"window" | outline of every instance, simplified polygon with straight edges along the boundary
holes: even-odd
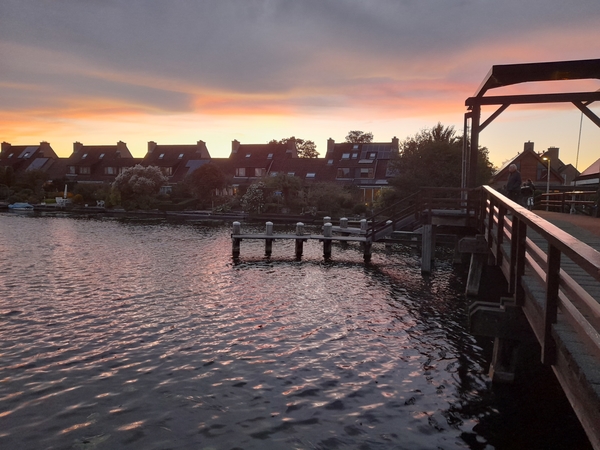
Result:
[[[160,160],[164,159],[165,154],[163,153],[162,152],[159,156],[159,159],[162,159]]]
[[[369,152],[368,154],[368,158],[371,159],[376,159],[377,153],[375,152]]]
[[[333,159],[329,159],[327,163],[327,165],[333,165]]]
[[[338,168],[337,173],[337,178],[350,178],[350,168]]]
[[[246,158],[250,158],[251,154],[249,153],[248,152],[245,156]]]
[[[273,157],[273,153],[270,153],[267,155],[267,159],[272,159]]]
[[[86,159],[88,155],[87,153],[84,153],[82,157],[82,159]]]
[[[68,166],[68,173],[71,174],[76,174],[76,167],[74,166]]]
[[[12,158],[12,157],[14,154],[15,153],[10,153],[8,157],[8,158]]]
[[[278,173],[279,172],[273,171],[275,172],[270,172],[270,176],[272,177],[276,177]]]
[[[29,157],[30,153],[29,152],[25,152],[27,153],[24,153],[23,158],[25,158],[25,159]]]
[[[295,176],[295,172],[288,172],[287,175],[290,176]]]
[[[172,167],[164,167],[160,169],[165,176],[171,176],[173,174]]]
[[[82,174],[89,174],[91,173],[90,168],[89,166],[83,166],[79,168],[79,173]]]
[[[103,159],[103,158],[105,155],[105,153],[101,153],[99,157],[99,159]]]
[[[255,168],[254,171],[255,175],[253,176],[257,177],[261,177],[265,175],[266,171],[266,169],[262,168]]]
[[[239,177],[244,177],[245,175],[245,168],[236,168],[235,175]]]
[[[360,178],[373,178],[373,174],[374,174],[373,168],[361,168],[360,171]]]
[[[350,158],[350,154],[348,153],[343,153],[342,156],[341,160],[348,159]]]
[[[352,159],[357,159],[358,157],[358,153],[352,153]]]
[[[184,154],[182,153],[180,153],[178,157],[178,159],[183,159]]]
[[[355,150],[359,148],[359,145],[358,144],[354,144],[353,147],[354,151]]]
[[[117,169],[114,167],[105,167],[104,172],[107,175],[115,175],[117,173]]]
[[[306,178],[315,178],[316,174],[314,173],[309,172],[309,173],[306,174]]]

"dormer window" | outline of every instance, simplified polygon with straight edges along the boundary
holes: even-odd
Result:
[[[182,152],[180,155],[179,153],[178,159],[183,159],[184,154]]]
[[[350,158],[350,153],[343,153],[342,156],[341,160],[348,159]]]
[[[83,153],[82,159],[86,159],[86,158],[88,155],[86,152],[84,155]]]
[[[272,159],[273,157],[273,153],[270,153],[267,155],[267,159]]]
[[[163,153],[162,152],[159,156],[160,161],[161,160],[164,159],[165,154]]]
[[[105,155],[105,153],[101,153],[99,156],[99,159],[103,159]]]

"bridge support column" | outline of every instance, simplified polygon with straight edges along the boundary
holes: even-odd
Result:
[[[464,253],[471,253],[471,258],[467,282],[466,291],[466,296],[478,296],[482,273],[488,257],[489,250],[487,242],[484,235],[478,235],[474,238],[464,238],[459,241],[459,250]]]

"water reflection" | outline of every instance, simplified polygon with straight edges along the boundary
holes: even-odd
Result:
[[[156,221],[144,224],[103,219],[0,216],[0,245],[3,251],[0,315],[0,447],[5,448],[324,448],[498,448],[515,441],[504,437],[502,402],[487,383],[485,349],[465,331],[464,277],[447,262],[440,262],[433,276],[422,278],[417,256],[376,250],[372,264],[364,265],[357,246],[335,247],[332,261],[324,262],[320,245],[305,245],[303,262],[295,262],[293,241],[276,243],[271,260],[264,257],[264,243],[243,241],[241,260],[232,262],[229,228],[210,225],[174,225]]]

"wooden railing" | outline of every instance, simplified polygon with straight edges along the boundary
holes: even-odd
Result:
[[[435,212],[451,211],[455,212],[462,211],[466,216],[479,217],[480,197],[481,190],[477,189],[447,188],[422,188],[420,191],[383,210],[379,211],[368,219],[369,226],[367,232],[367,237],[373,237],[376,241],[379,234],[386,229],[395,229],[396,225],[411,218],[417,223],[423,223]]]
[[[567,192],[551,192],[541,194],[539,198],[539,206],[543,209],[561,212],[580,212],[589,215],[596,215],[597,201],[597,195],[596,191],[569,191]]]
[[[561,267],[561,259],[562,255],[597,282],[600,281],[600,253],[532,212],[518,205],[489,187],[483,186],[483,193],[482,223],[485,225],[487,241],[496,263],[501,268],[509,282],[509,290],[516,295],[517,303],[523,306],[524,294],[522,279],[526,274],[536,280],[545,292],[543,325],[534,331],[545,349],[547,358],[552,357],[547,352],[552,347],[550,329],[556,323],[558,310],[565,314],[576,327],[577,332],[588,337],[600,355],[600,303],[582,286],[578,284]],[[548,250],[544,251],[527,236],[527,229],[535,231],[546,243]],[[590,322],[585,316],[594,318]]]

